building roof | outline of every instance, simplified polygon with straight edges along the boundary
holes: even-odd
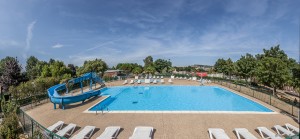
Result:
[[[106,71],[105,72],[105,73],[112,72],[119,72],[124,70],[108,70]]]

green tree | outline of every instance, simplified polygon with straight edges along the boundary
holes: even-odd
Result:
[[[297,64],[292,68],[292,85],[295,89],[300,91],[300,64],[295,63]]]
[[[129,63],[120,63],[116,66],[118,70],[119,69],[122,70],[127,74],[131,73],[134,68],[133,64]]]
[[[49,63],[50,65],[54,63],[55,61],[55,60],[51,58],[49,61]]]
[[[167,72],[170,73],[171,73],[176,70],[175,69],[174,67],[170,67]]]
[[[152,56],[148,56],[143,60],[144,62],[144,68],[146,68],[150,66],[153,66],[153,60]]]
[[[194,69],[196,69],[191,66],[187,66],[186,68],[185,66],[185,71],[190,72],[194,70]]]
[[[229,58],[229,59],[226,60],[224,73],[228,76],[229,76],[230,80],[231,78],[231,77],[235,69],[233,61]]]
[[[132,72],[137,75],[143,72],[143,71],[142,67],[138,66],[134,68]]]
[[[52,63],[49,68],[51,72],[51,76],[54,77],[61,77],[65,74],[71,74],[71,70],[65,66],[63,62],[61,61],[56,61]]]
[[[75,76],[76,74],[76,69],[74,65],[72,64],[68,64],[68,66],[67,66],[71,71],[71,76]]]
[[[165,68],[165,71],[167,71],[172,67],[172,63],[170,61],[162,59],[158,59],[154,62],[154,66],[157,72],[162,73],[162,72]]]
[[[279,45],[272,47],[268,50],[267,49],[263,49],[264,53],[256,56],[258,60],[259,59],[257,71],[257,76],[260,82],[261,82],[265,85],[270,86],[273,88],[273,95],[276,95],[276,90],[277,88],[281,88],[285,85],[287,85],[289,81],[290,81],[292,76],[292,72],[291,68],[295,66],[295,61],[291,59],[288,58],[288,57],[283,50],[281,50]]]
[[[137,64],[138,63],[121,63],[117,64],[116,68],[122,70],[124,70],[126,74],[133,73],[135,68],[142,69],[142,66]]]
[[[262,57],[269,57],[278,58],[282,60],[284,61],[282,62],[288,62],[288,57],[283,50],[280,49],[280,45],[276,45],[278,46],[271,47],[268,51],[268,49],[263,49],[264,55],[263,53]]]
[[[26,68],[25,66],[27,77],[29,77],[29,79],[33,79],[39,76],[40,72],[37,65],[39,62],[39,61],[36,57],[32,56],[31,56],[27,59],[26,64]]]
[[[8,91],[9,87],[9,86],[14,85],[18,85],[21,80],[22,80],[21,71],[22,68],[17,59],[18,58],[12,58],[14,59],[8,58],[9,59],[5,61],[3,65],[3,69],[2,74],[0,77],[0,84],[3,88],[3,92]]]
[[[15,59],[16,58],[8,56],[0,60],[0,76],[3,74],[5,63],[8,61]]]
[[[218,59],[215,64],[214,67],[215,71],[220,73],[224,73],[222,74],[224,75],[226,71],[226,67],[227,63],[226,65],[226,59],[225,61],[222,57],[221,59]]]
[[[144,72],[147,74],[154,74],[156,71],[154,67],[152,66],[148,66],[145,70],[144,68]]]
[[[273,89],[273,94],[275,97],[276,93],[276,89],[283,86],[283,84],[287,82],[288,81],[290,77],[289,70],[287,67],[287,63],[283,62],[281,59],[272,57],[263,57],[265,58],[261,59],[258,65],[257,72],[258,77],[261,82],[266,85],[270,85]]]
[[[241,56],[241,58],[240,59],[236,61],[236,66],[237,74],[243,78],[245,79],[247,84],[249,77],[251,80],[253,76],[254,78],[256,67],[257,67],[257,63],[256,59],[252,55],[247,53],[245,56]]]
[[[39,61],[36,66],[35,68],[36,68],[38,72],[37,77],[40,77],[44,66],[47,65],[48,65],[48,63],[44,61]]]
[[[49,65],[44,65],[42,69],[41,76],[42,77],[51,77],[51,71]]]
[[[78,69],[78,73],[76,74],[80,75],[88,72],[93,72],[100,73],[101,71],[102,75],[108,68],[107,64],[102,60],[100,59],[94,59],[96,60],[91,60],[85,61],[83,66]]]

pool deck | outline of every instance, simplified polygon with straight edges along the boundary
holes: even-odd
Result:
[[[279,110],[269,105],[254,98],[246,96],[228,88],[222,87],[224,88],[253,100],[277,112],[270,114],[252,114],[230,113],[107,113],[107,112],[95,114],[96,113],[85,113],[83,112],[106,97],[97,97],[89,100],[82,104],[78,103],[67,106],[65,110],[59,109],[53,110],[53,104],[49,102],[38,106],[36,108],[25,111],[37,121],[46,127],[47,127],[60,120],[64,121],[66,123],[73,123],[78,125],[74,134],[78,133],[84,126],[91,125],[98,127],[91,139],[94,139],[102,133],[107,126],[121,126],[122,129],[117,139],[128,139],[133,133],[135,126],[151,126],[155,128],[155,130],[153,138],[158,139],[205,139],[209,138],[208,132],[208,128],[223,128],[230,138],[238,138],[233,131],[234,128],[246,128],[254,135],[259,138],[261,138],[259,133],[254,129],[259,126],[264,126],[275,133],[275,131],[270,128],[277,124],[282,125],[289,123],[297,127],[299,127],[297,123],[291,117],[281,114]],[[173,81],[173,85],[199,85],[200,82],[174,79]],[[109,87],[112,86],[122,86],[123,81],[116,81],[105,84]],[[171,85],[167,81],[164,85]],[[149,84],[152,85],[162,85],[159,83],[157,84]],[[141,84],[134,84],[137,85],[146,85],[143,83]],[[132,84],[128,84],[125,86],[132,86]],[[213,84],[207,84],[209,85],[220,86]],[[168,79],[164,78],[166,82]]]

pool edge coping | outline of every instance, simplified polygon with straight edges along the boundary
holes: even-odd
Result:
[[[100,97],[107,97],[99,101],[87,109],[82,112],[83,113],[99,113],[97,112],[106,113],[145,113],[156,114],[160,113],[161,114],[166,113],[187,114],[279,114],[278,112],[274,110],[269,107],[265,106],[265,105],[260,103],[255,100],[253,100],[247,97],[235,92],[234,89],[232,92],[231,89],[224,88],[220,86],[212,86],[217,87],[224,89],[233,93],[240,96],[255,102],[273,111],[271,112],[266,112],[248,111],[114,111],[116,110],[110,111],[91,111],[90,109],[97,105],[103,101],[109,98],[111,96],[109,95],[104,95]],[[119,86],[117,87],[121,87],[123,86]],[[103,87],[102,89],[104,89]]]

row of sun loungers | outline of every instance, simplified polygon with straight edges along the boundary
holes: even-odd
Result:
[[[257,129],[263,139],[284,139],[280,136],[294,136],[295,134],[299,134],[299,128],[296,127],[288,123],[286,124],[285,125],[286,128],[285,128],[279,125],[275,125],[274,128],[277,133],[277,134],[274,133],[267,128],[265,127],[257,127]],[[227,135],[223,129],[219,128],[209,128],[208,130],[210,139],[229,139],[228,135]],[[257,139],[256,137],[245,128],[235,128],[234,130],[237,135],[238,139],[243,139],[241,138],[250,139]]]
[[[149,79],[163,79],[165,77],[161,76],[150,76]],[[139,76],[135,76],[135,79],[139,79],[139,78]],[[144,79],[148,77],[143,77],[143,75],[140,79]]]
[[[288,123],[286,125],[285,123],[285,128],[279,125],[275,125],[274,128],[277,133],[277,134],[274,133],[267,128],[265,127],[257,127],[257,129],[263,139],[284,139],[280,136],[292,136],[296,134],[299,134],[299,128],[296,127]],[[76,124],[71,123],[66,126],[67,127],[62,128],[64,124],[64,122],[63,121],[59,121],[46,129],[52,132],[57,131],[56,134],[60,136],[67,136],[65,135],[71,136],[76,128]],[[139,126],[137,126],[134,130],[133,134],[132,135],[129,139],[151,139],[153,132],[153,127]],[[100,136],[95,139],[105,139],[116,138],[121,128],[120,126],[108,126]],[[209,128],[208,130],[210,139],[230,139],[229,137],[223,129],[219,128]],[[95,129],[95,126],[85,126],[81,131],[72,137],[70,138],[73,139],[79,139],[90,138],[93,133]],[[246,139],[257,139],[256,137],[245,128],[235,128],[234,130],[238,138],[239,139],[245,138]]]
[[[155,78],[153,81],[152,83],[150,79],[145,79],[145,84],[151,84],[149,83],[157,84],[158,82]],[[160,83],[163,84],[165,83],[164,79],[160,79]],[[123,85],[128,84],[128,80],[124,80]],[[169,78],[168,83],[171,83],[172,85],[173,82],[171,78],[170,80]],[[130,84],[134,84],[135,82],[133,79],[132,81],[131,79]],[[141,84],[141,80],[137,80],[136,82],[139,84]]]
[[[211,83],[211,80],[201,79],[202,80],[197,80],[197,78],[195,77],[185,78],[187,77],[182,78],[184,77],[178,77],[174,78],[174,76],[172,77],[171,75],[171,78],[167,81],[172,84],[173,82],[172,78],[173,79],[185,79],[194,81],[198,81],[202,84]],[[153,82],[150,81],[152,80],[148,79],[144,79],[146,84],[150,84],[151,83],[157,84],[158,82],[158,80],[157,81],[154,77]],[[129,84],[134,84],[136,82],[139,84],[141,84],[141,80],[137,78],[134,79],[137,81],[132,80],[131,79]],[[161,79],[160,79],[160,83],[162,84],[165,83],[163,78]],[[128,84],[128,80],[124,80],[123,85]],[[159,79],[158,77],[157,80],[158,78]]]
[[[71,123],[66,126],[67,127],[62,128],[62,127],[64,124],[64,122],[63,121],[59,121],[46,129],[52,132],[57,131],[56,134],[62,137],[66,136],[71,136],[73,133],[76,127],[76,124]],[[153,127],[139,126],[137,126],[134,130],[133,134],[132,135],[129,139],[151,139],[152,137],[153,131]],[[118,135],[121,128],[120,126],[108,126],[110,127],[106,127],[106,128],[102,134],[95,139],[109,139],[116,138]],[[70,138],[71,139],[82,139],[89,138],[92,136],[95,129],[95,126],[85,126],[80,132]]]
[[[172,79],[187,80],[196,81],[202,82],[200,83],[211,83],[211,80],[204,79],[198,80],[197,79],[196,77],[176,77],[172,76],[174,77],[171,76]]]

